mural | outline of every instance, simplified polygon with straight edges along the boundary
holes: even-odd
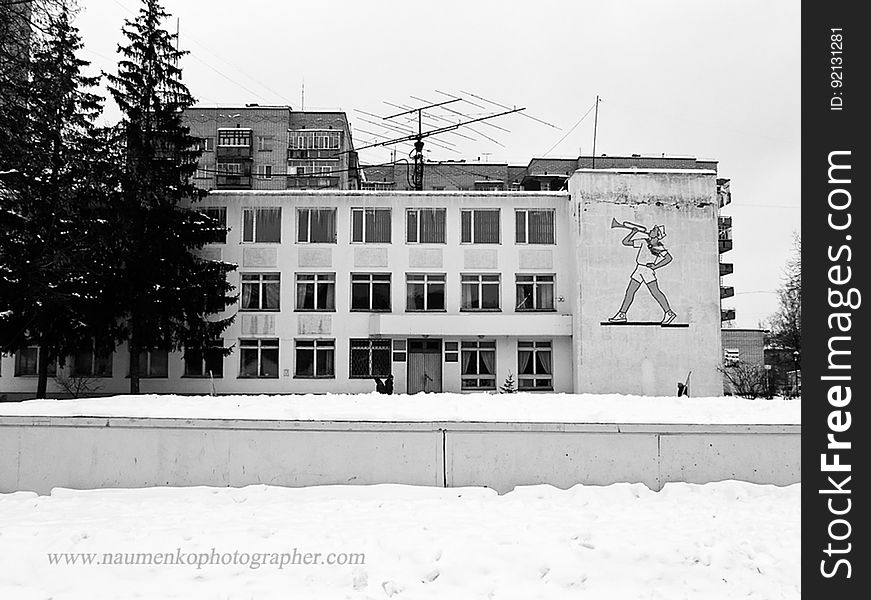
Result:
[[[664,313],[660,324],[665,325],[672,323],[677,315],[671,308],[666,295],[660,290],[656,275],[656,271],[666,266],[672,262],[673,258],[662,242],[666,236],[665,225],[657,225],[649,229],[641,225],[627,221],[620,222],[612,218],[611,228],[622,228],[630,230],[622,242],[624,246],[638,248],[636,259],[636,266],[630,277],[621,306],[616,314],[607,320],[611,323],[627,323],[627,314],[641,285],[645,284],[653,297],[661,307]]]

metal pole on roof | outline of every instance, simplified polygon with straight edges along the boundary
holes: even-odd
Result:
[[[600,99],[598,95],[596,97],[594,123],[593,149],[592,152],[592,168],[595,169],[596,151],[597,124],[598,114],[598,106]]]

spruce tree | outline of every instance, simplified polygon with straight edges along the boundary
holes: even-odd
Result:
[[[193,209],[206,193],[192,184],[200,152],[197,141],[182,122],[182,111],[193,103],[193,98],[183,82],[178,60],[187,53],[176,49],[177,37],[164,30],[163,25],[168,16],[158,0],[143,0],[138,15],[132,20],[126,20],[122,31],[127,43],[117,48],[122,57],[116,75],[109,75],[109,90],[124,116],[120,125],[124,159],[121,196],[118,208],[117,234],[122,243],[119,253],[121,264],[116,291],[126,310],[126,337],[130,353],[129,372],[131,393],[139,393],[140,353],[151,350],[202,350],[231,323],[232,318],[218,318],[216,314],[235,301],[226,275],[236,266],[201,258],[194,252],[214,238],[214,224]]]
[[[55,13],[46,16],[40,35],[34,39],[28,79],[16,101],[15,113],[19,120],[12,135],[16,153],[3,155],[7,167],[0,192],[0,227],[5,231],[0,240],[0,338],[5,352],[39,346],[37,397],[46,397],[49,364],[62,359],[95,334],[95,320],[103,320],[107,312],[102,304],[103,290],[96,274],[94,257],[101,255],[101,233],[92,218],[99,212],[105,178],[94,176],[104,171],[96,166],[100,159],[93,121],[102,109],[101,99],[90,91],[100,80],[82,73],[88,63],[75,57],[82,46],[77,29],[72,25],[70,9],[64,1]]]

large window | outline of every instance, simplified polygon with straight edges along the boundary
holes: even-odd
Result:
[[[296,354],[294,377],[299,378],[335,378],[335,340],[305,339],[297,339],[295,343],[295,356]]]
[[[241,311],[280,311],[280,274],[276,273],[243,273],[241,277],[242,282]]]
[[[218,243],[222,244],[226,243],[227,223],[227,211],[226,207],[207,207],[199,209],[199,213],[206,217],[209,230],[208,239],[210,243]]]
[[[391,374],[391,352],[392,344],[390,339],[350,339],[350,378],[362,378],[385,377]]]
[[[552,351],[552,343],[548,341],[518,341],[518,390],[553,390]]]
[[[281,207],[272,207],[270,208],[249,208],[243,209],[243,231],[242,242],[268,243],[281,242]]]
[[[239,339],[241,365],[240,370],[240,377],[247,378],[278,378],[279,339]]]
[[[33,376],[38,375],[39,356],[42,350],[37,346],[34,345],[17,351],[15,359],[15,376]],[[56,373],[57,369],[56,361],[52,361],[48,367],[48,374],[53,377]]]
[[[335,311],[335,273],[296,273],[296,311]]]
[[[249,147],[251,146],[252,135],[250,129],[236,128],[227,128],[223,129],[218,129],[218,146]]]
[[[407,288],[407,311],[445,311],[445,274],[428,274],[406,274]]]
[[[205,349],[199,348],[189,348],[185,350],[184,358],[185,368],[184,377],[206,377],[219,378],[223,377],[223,362],[224,358],[223,347],[223,339],[216,339],[211,341]]]
[[[71,358],[71,363],[70,374],[74,377],[112,377],[112,350],[107,343],[104,347],[96,346],[93,341],[78,350]]]
[[[495,375],[496,347],[495,341],[462,341],[461,345],[462,363],[462,389],[495,389],[496,385]]]
[[[516,311],[554,311],[554,274],[516,274]]]
[[[303,160],[298,159],[288,161],[288,176],[301,176],[312,177],[316,176],[331,177],[335,177],[339,175],[341,169],[338,160],[333,159],[319,160]]]
[[[500,274],[461,274],[461,310],[471,311],[478,310],[500,310]]]
[[[500,241],[500,213],[499,209],[479,209],[475,210],[461,210],[461,243],[488,244],[498,244]]]
[[[528,210],[524,209],[515,211],[516,223],[516,243],[521,244],[555,244],[554,227],[554,211],[549,209],[543,210]]]
[[[446,208],[421,208],[419,209],[407,209],[406,214],[406,242],[411,243],[446,243]]]
[[[139,367],[139,375],[143,378],[164,378],[168,377],[168,351],[165,349],[153,349],[140,352],[138,357]]]
[[[297,210],[298,220],[298,234],[297,241],[300,243],[336,243],[336,220],[337,208],[301,208]]]
[[[391,274],[356,273],[351,275],[352,298],[351,305],[351,310],[374,311],[391,311],[390,288]]]
[[[351,214],[352,219],[351,226],[351,243],[391,243],[391,208],[351,208]]]
[[[289,149],[297,150],[306,149],[339,149],[341,136],[339,130],[291,130],[289,133]]]

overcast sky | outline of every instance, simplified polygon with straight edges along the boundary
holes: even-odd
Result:
[[[560,129],[515,114],[493,120],[493,126],[477,125],[474,142],[453,135],[434,139],[455,144],[451,150],[428,145],[428,160],[468,159],[525,164],[534,156],[575,157],[592,151],[594,112],[586,114],[600,95],[596,154],[680,155],[719,160],[719,176],[732,179],[733,205],[722,214],[734,215],[734,248],[723,260],[735,263],[735,273],[727,278],[737,295],[723,304],[737,309],[737,327],[754,327],[777,309],[776,291],[791,251],[793,233],[800,230],[800,3],[791,0],[703,2],[697,0],[609,2],[583,0],[391,2],[380,0],[335,0],[326,3],[277,0],[164,0],[174,31],[178,17],[181,49],[191,51],[182,64],[186,83],[202,105],[259,103],[289,105],[304,108],[336,108],[347,112],[358,147],[374,139],[370,132],[394,136],[394,132],[371,125],[369,113],[385,116],[399,111],[388,103],[418,106],[448,98],[435,90],[464,96],[492,112],[501,109],[471,97],[468,93],[508,106],[526,107],[526,113]],[[93,68],[114,73],[121,23],[138,9],[138,0],[78,0],[82,8],[78,21]],[[388,149],[362,151],[363,162],[385,162],[391,158]],[[456,109],[475,117],[485,112],[474,105],[456,103]]]

